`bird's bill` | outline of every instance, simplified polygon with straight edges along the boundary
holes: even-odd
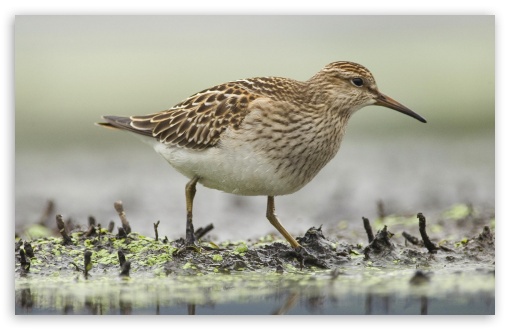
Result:
[[[397,111],[419,120],[421,122],[426,123],[427,121],[422,117],[408,108],[403,105],[395,100],[381,93],[380,93],[378,97],[376,99],[375,105],[383,106]]]

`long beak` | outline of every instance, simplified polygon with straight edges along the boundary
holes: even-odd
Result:
[[[420,121],[421,122],[426,123],[427,121],[422,117],[408,108],[401,104],[395,100],[381,93],[380,92],[378,96],[376,99],[375,105],[383,106],[389,108],[390,108],[407,115],[416,119]]]

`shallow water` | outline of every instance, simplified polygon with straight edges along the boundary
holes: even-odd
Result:
[[[495,313],[494,287],[495,283],[494,272],[484,269],[459,271],[455,273],[438,270],[429,272],[430,281],[420,285],[413,285],[409,281],[416,270],[382,269],[373,268],[357,273],[350,271],[341,271],[339,277],[332,277],[330,272],[287,273],[282,275],[275,273],[245,273],[233,275],[176,276],[150,278],[139,276],[126,280],[118,278],[106,278],[94,273],[88,281],[80,277],[29,280],[21,278],[15,282],[15,314],[219,314],[298,314],[302,315],[315,314],[352,315],[375,314],[406,314],[415,315],[432,314],[491,315]]]

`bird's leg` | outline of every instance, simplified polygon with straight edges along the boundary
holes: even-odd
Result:
[[[285,238],[291,245],[294,249],[293,255],[295,255],[299,261],[301,269],[304,267],[305,262],[309,263],[309,264],[323,268],[328,268],[327,265],[309,252],[294,239],[294,238],[283,226],[280,222],[275,213],[274,196],[268,196],[268,200],[267,207],[266,216],[269,221]]]
[[[196,185],[200,177],[194,177],[187,183],[185,188],[186,204],[187,217],[186,224],[186,247],[197,250],[199,249],[195,241],[194,228],[192,221],[192,217],[193,201],[196,191]]]
[[[280,222],[275,213],[274,196],[268,196],[268,200],[267,207],[266,216],[269,221],[284,237],[291,245],[294,249],[301,247],[301,246],[294,238],[283,226]]]

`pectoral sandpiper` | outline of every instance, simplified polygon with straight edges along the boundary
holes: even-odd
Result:
[[[294,248],[300,249],[300,245],[280,222],[275,213],[274,196],[294,193],[310,182],[338,151],[349,119],[354,112],[366,106],[377,105],[393,109],[425,123],[425,119],[393,99],[379,92],[372,74],[364,67],[356,63],[342,61],[329,64],[307,81],[276,77],[263,77],[237,80],[212,87],[196,93],[170,109],[147,115],[123,117],[115,116],[103,116],[106,122],[99,125],[130,131],[145,139],[178,171],[190,179],[185,189],[187,218],[186,233],[186,242],[190,247],[195,245],[192,215],[196,184],[234,194],[268,196],[266,217]]]

